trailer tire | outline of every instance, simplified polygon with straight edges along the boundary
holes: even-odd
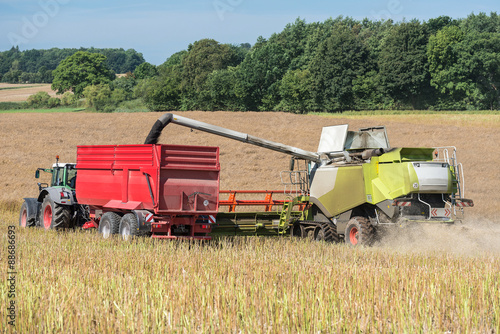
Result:
[[[119,227],[121,218],[120,215],[114,212],[108,212],[104,213],[100,220],[99,225],[99,233],[101,233],[102,234],[104,239],[110,238],[108,237],[113,234],[117,234],[119,231]]]
[[[374,227],[367,218],[358,216],[352,218],[348,223],[345,232],[345,243],[352,246],[369,246],[373,244],[375,237],[375,229]]]
[[[121,218],[119,226],[119,233],[122,240],[127,241],[139,235],[138,230],[139,226],[136,215],[133,213],[127,213]]]
[[[71,219],[71,211],[70,207],[65,206],[57,204],[53,201],[49,195],[46,195],[43,200],[40,215],[40,226],[46,230],[54,229],[64,227],[69,227]]]

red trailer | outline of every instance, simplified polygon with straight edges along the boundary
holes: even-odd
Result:
[[[91,220],[86,226],[98,226],[101,233],[105,235],[119,233],[125,238],[141,234],[149,234],[155,238],[175,239],[179,238],[208,239],[218,210],[219,202],[219,147],[173,145],[147,144],[143,145],[111,145],[77,146],[77,167],[76,196],[79,204],[88,206]]]

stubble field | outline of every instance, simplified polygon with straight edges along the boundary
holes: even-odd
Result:
[[[51,89],[51,84],[16,84],[0,83],[0,102],[18,102],[27,101],[28,97],[41,91],[47,92],[50,96],[55,97],[57,93]]]
[[[412,147],[457,146],[459,159],[464,165],[466,184],[465,195],[475,201],[475,207],[467,210],[465,223],[452,227],[426,227],[417,231],[403,230],[371,248],[352,249],[345,246],[285,239],[245,238],[225,239],[207,244],[196,244],[142,240],[126,244],[116,240],[101,240],[96,234],[87,232],[47,232],[37,229],[15,229],[16,251],[16,327],[7,324],[9,298],[6,269],[0,272],[0,327],[6,332],[181,332],[253,332],[264,333],[287,332],[466,332],[500,333],[500,232],[496,191],[500,186],[498,174],[500,131],[500,115],[429,115],[333,117],[271,113],[183,112],[184,116],[316,152],[321,128],[328,125],[349,124],[351,129],[376,125],[386,125],[391,147]],[[8,226],[17,224],[17,212],[23,197],[34,197],[37,192],[35,168],[50,166],[59,154],[62,161],[75,161],[77,144],[142,144],[154,121],[162,114],[147,113],[127,114],[68,113],[64,114],[0,114],[0,141],[2,145],[0,160],[0,209],[3,255],[8,245]],[[280,189],[279,172],[288,168],[288,156],[175,125],[169,125],[163,132],[160,143],[221,146],[221,189]],[[2,267],[6,267],[7,259],[2,255]]]

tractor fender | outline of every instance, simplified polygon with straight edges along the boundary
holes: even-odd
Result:
[[[33,198],[24,198],[25,204],[26,202],[27,212],[27,221],[30,222],[36,221],[38,216],[41,205],[41,202],[37,201],[37,199]]]
[[[49,195],[52,200],[57,204],[62,205],[72,205],[77,204],[77,202],[74,195],[72,190],[65,188],[61,188],[47,187],[42,190],[39,195],[37,200],[41,203],[42,202],[44,197],[48,195]],[[61,197],[61,193],[63,193],[67,195],[67,197],[63,198]]]

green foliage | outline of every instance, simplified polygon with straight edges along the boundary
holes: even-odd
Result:
[[[146,62],[144,62],[135,69],[134,74],[135,78],[138,79],[144,79],[153,77],[157,75],[158,73],[156,66]]]
[[[387,94],[393,98],[399,105],[404,107],[409,106],[414,109],[421,109],[424,105],[425,94],[429,92],[429,76],[426,50],[427,52],[428,34],[426,26],[417,21],[411,21],[394,25],[390,33],[384,41],[379,60],[379,66],[381,78]]]
[[[288,71],[282,78],[279,90],[281,101],[278,107],[279,110],[290,111],[296,113],[305,113],[313,109],[314,104],[311,95],[310,88],[312,83],[310,70],[300,70],[298,69],[293,71]]]
[[[229,45],[220,43],[211,39],[204,39],[194,43],[189,46],[187,54],[182,58],[181,67],[182,66],[180,88],[187,99],[183,100],[189,102],[184,104],[186,109],[200,109],[213,110],[215,107],[210,97],[210,92],[206,84],[209,75],[214,71],[225,69],[230,66],[237,66],[239,59],[238,54],[235,49]]]
[[[500,17],[495,13],[479,13],[460,20],[442,16],[423,22],[415,20],[401,22],[361,20],[339,17],[321,22],[308,23],[300,19],[286,26],[281,32],[274,34],[267,40],[260,36],[253,47],[248,44],[230,45],[207,39],[197,41],[184,50],[173,55],[157,68],[158,74],[153,74],[152,66],[144,65],[136,71],[139,80],[134,89],[134,96],[141,99],[150,110],[200,109],[205,110],[278,110],[299,113],[318,111],[336,112],[350,110],[411,109],[453,110],[500,109]],[[14,67],[10,67],[11,75],[16,75]]]
[[[51,73],[63,60],[79,51],[84,51],[92,53],[97,53],[106,56],[108,67],[116,73],[125,73],[134,71],[136,67],[144,62],[143,55],[132,49],[127,50],[121,49],[101,49],[91,48],[69,49],[62,49],[54,48],[46,50],[32,50],[20,51],[18,47],[14,47],[8,51],[0,52],[0,79],[2,82],[17,83],[51,83],[53,78]],[[5,77],[7,72],[11,73]]]
[[[237,89],[238,85],[238,77],[235,67],[230,67],[227,69],[214,71],[210,73],[207,82],[207,88],[209,91],[213,110],[232,110],[230,111],[241,110],[244,108],[241,104]]]
[[[113,90],[120,90],[123,92],[124,96],[124,100],[129,100],[133,98],[133,94],[136,84],[137,86],[137,81],[134,75],[130,74],[116,79],[109,84],[112,91]]]
[[[47,107],[49,108],[53,108],[57,107],[61,105],[61,100],[59,98],[55,97],[50,97],[47,102]]]
[[[94,54],[87,52],[79,51],[61,62],[59,66],[53,71],[54,79],[52,85],[52,89],[57,91],[60,95],[66,91],[71,91],[78,97],[82,96],[84,88],[90,85],[96,85],[108,83],[115,79],[115,75],[107,66],[106,61],[106,57],[100,54]]]
[[[183,58],[187,55],[188,51],[184,50],[182,50],[172,55],[161,65],[159,66],[163,67],[167,67],[177,65],[181,65]]]
[[[27,106],[26,107],[34,109],[39,108],[55,108],[60,106],[61,105],[61,101],[59,98],[55,97],[51,97],[47,92],[41,91],[28,97],[26,103],[19,104],[20,108],[23,108],[25,104]]]
[[[356,109],[356,104],[353,86],[353,81],[364,75],[373,66],[369,57],[369,50],[356,35],[352,28],[344,24],[337,24],[334,28],[333,34],[320,44],[317,52],[310,65],[312,94],[315,104],[315,110],[326,111],[338,111]]]
[[[168,110],[176,110],[180,108],[181,102],[180,86],[182,78],[181,78],[179,66],[172,66],[168,67],[165,67],[161,69],[159,77],[155,78],[145,79],[138,85],[134,93],[136,97],[140,97],[148,108],[153,111]]]
[[[279,103],[280,98],[279,91],[280,81],[290,64],[290,60],[287,56],[283,47],[276,43],[268,42],[261,38],[251,51],[247,55],[239,67],[239,77],[241,88],[241,94],[246,110],[274,110]]]
[[[73,93],[69,92],[65,92],[61,97],[61,105],[64,106],[70,106],[74,104],[77,100],[76,96]]]
[[[41,91],[28,97],[27,102],[28,106],[34,108],[44,108],[48,106],[48,102],[51,97],[50,96],[47,92]]]
[[[99,84],[97,85],[92,85],[85,87],[83,91],[83,95],[85,98],[85,103],[86,107],[98,111],[110,112],[115,104],[112,98],[112,92],[110,86],[107,84]]]
[[[0,110],[16,110],[21,109],[23,108],[25,103],[15,102],[0,102]]]

